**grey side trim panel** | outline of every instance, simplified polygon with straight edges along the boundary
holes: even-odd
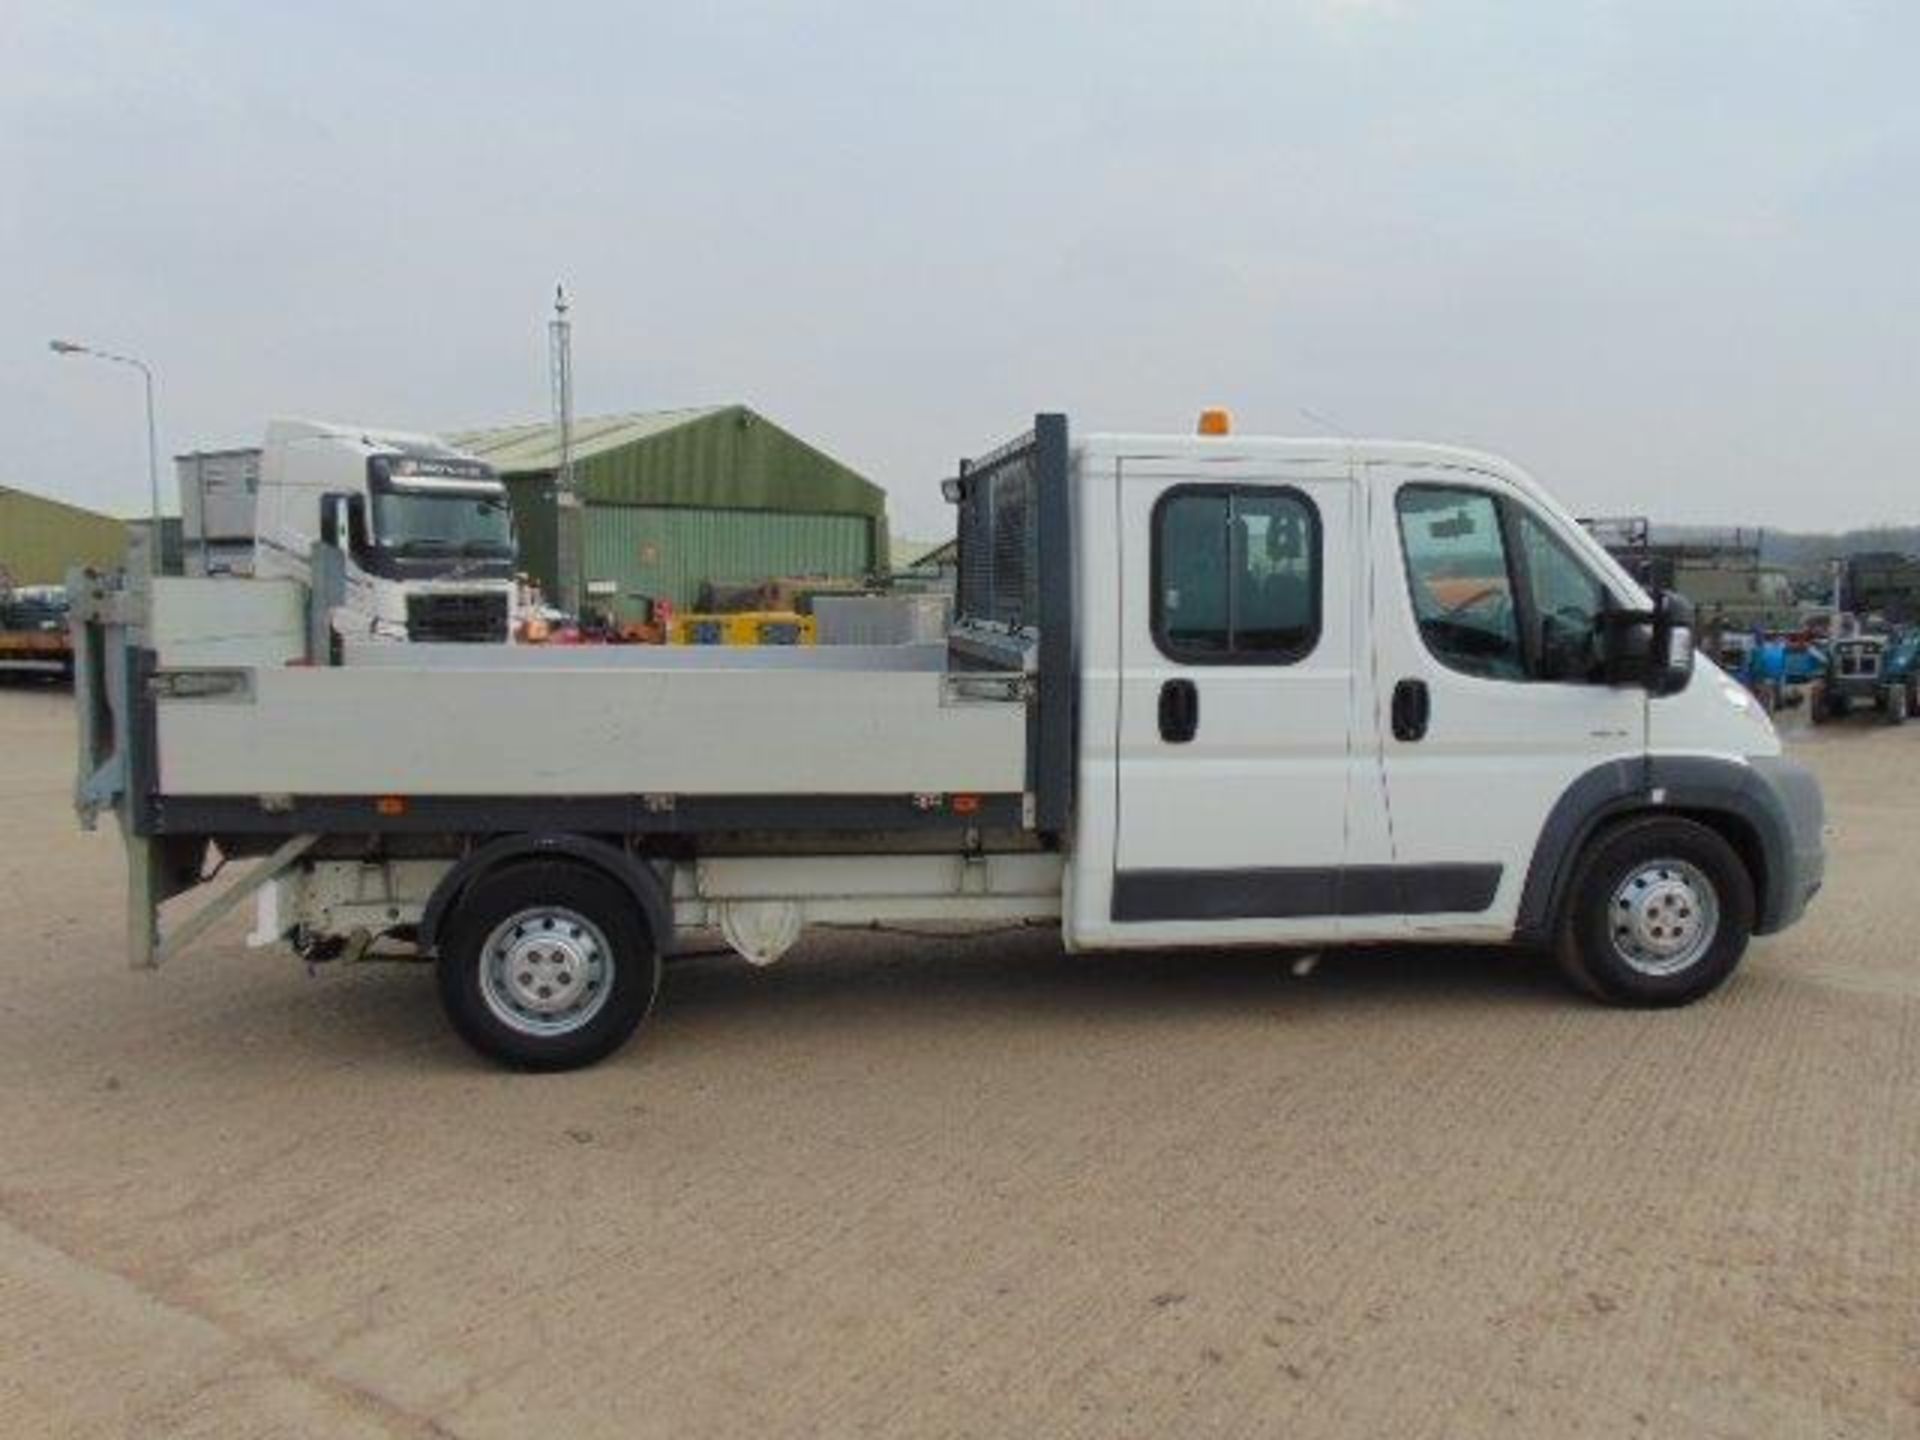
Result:
[[[1543,827],[1523,891],[1516,930],[1523,939],[1548,939],[1579,854],[1592,834],[1607,821],[1626,814],[1684,811],[1728,816],[1740,822],[1754,837],[1758,850],[1756,933],[1767,935],[1796,921],[1824,875],[1823,815],[1818,782],[1798,763],[1783,757],[1757,757],[1745,762],[1697,756],[1655,756],[1607,763],[1581,775],[1560,798]]]
[[[383,814],[377,796],[295,796],[264,803],[260,797],[162,797],[156,802],[155,833],[258,835],[305,833],[404,834],[598,833],[622,835],[666,835],[748,830],[788,832],[945,830],[960,834],[970,829],[1023,829],[1021,795],[981,795],[977,808],[962,813],[945,802],[923,806],[907,795],[809,795],[540,797],[410,796],[399,814]]]
[[[626,887],[641,909],[656,947],[663,953],[671,952],[675,933],[670,902],[663,884],[656,874],[623,849],[585,836],[558,834],[507,835],[467,855],[443,876],[425,905],[419,927],[419,947],[424,951],[433,951],[446,916],[467,889],[491,871],[526,859],[565,858],[588,863],[612,876]]]
[[[1040,619],[1037,723],[1031,739],[1032,786],[1036,799],[1035,826],[1042,831],[1062,835],[1070,825],[1075,767],[1074,742],[1078,679],[1075,653],[1074,580],[1068,429],[1065,414],[1047,413],[1036,416],[1034,431],[1036,452]]]
[[[1757,777],[1778,801],[1787,823],[1789,852],[1769,870],[1778,877],[1770,906],[1763,906],[1761,934],[1781,930],[1796,922],[1824,882],[1826,861],[1824,798],[1817,779],[1808,768],[1783,757],[1762,757],[1751,762]]]
[[[1439,864],[1396,866],[1303,867],[1251,869],[1166,869],[1121,871],[1116,873],[1110,914],[1116,922],[1298,918],[1371,915],[1477,913],[1491,906],[1503,871],[1499,864]]]

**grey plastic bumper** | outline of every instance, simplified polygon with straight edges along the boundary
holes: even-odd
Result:
[[[1765,808],[1778,818],[1777,826],[1762,829],[1767,875],[1756,931],[1765,935],[1795,924],[1823,883],[1826,865],[1824,803],[1818,781],[1806,767],[1786,757],[1755,757],[1749,764],[1766,798]]]

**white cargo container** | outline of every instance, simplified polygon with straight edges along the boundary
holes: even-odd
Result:
[[[253,447],[213,451],[197,451],[175,457],[182,513],[183,562],[187,575],[203,576],[252,574],[256,508],[261,469],[261,449]]]

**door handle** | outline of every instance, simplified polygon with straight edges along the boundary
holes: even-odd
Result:
[[[1410,743],[1418,742],[1426,735],[1429,723],[1431,706],[1429,688],[1423,680],[1409,678],[1400,680],[1393,691],[1391,706],[1391,722],[1393,737],[1400,741]]]
[[[1192,740],[1197,731],[1199,715],[1199,698],[1197,688],[1191,680],[1175,679],[1164,682],[1159,693],[1158,710],[1159,731],[1163,741],[1173,744],[1187,743]]]

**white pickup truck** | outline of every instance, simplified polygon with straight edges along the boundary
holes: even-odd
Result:
[[[90,577],[74,585],[82,817],[115,810],[129,842],[135,963],[158,964],[247,892],[260,893],[257,937],[316,959],[370,949],[434,958],[447,1015],[484,1054],[527,1068],[577,1067],[618,1048],[647,1016],[680,937],[716,927],[751,962],[775,961],[810,922],[1047,921],[1071,948],[1509,941],[1546,947],[1587,991],[1620,1005],[1684,1004],[1723,982],[1753,936],[1794,923],[1823,878],[1822,797],[1747,693],[1694,653],[1685,602],[1648,596],[1525,474],[1487,455],[1416,443],[1069,433],[1065,416],[1041,415],[1031,433],[964,467],[944,488],[958,508],[960,571],[955,623],[945,645],[765,650],[349,645],[334,655],[295,582]],[[161,937],[158,908],[227,857],[260,857],[247,876]]]

